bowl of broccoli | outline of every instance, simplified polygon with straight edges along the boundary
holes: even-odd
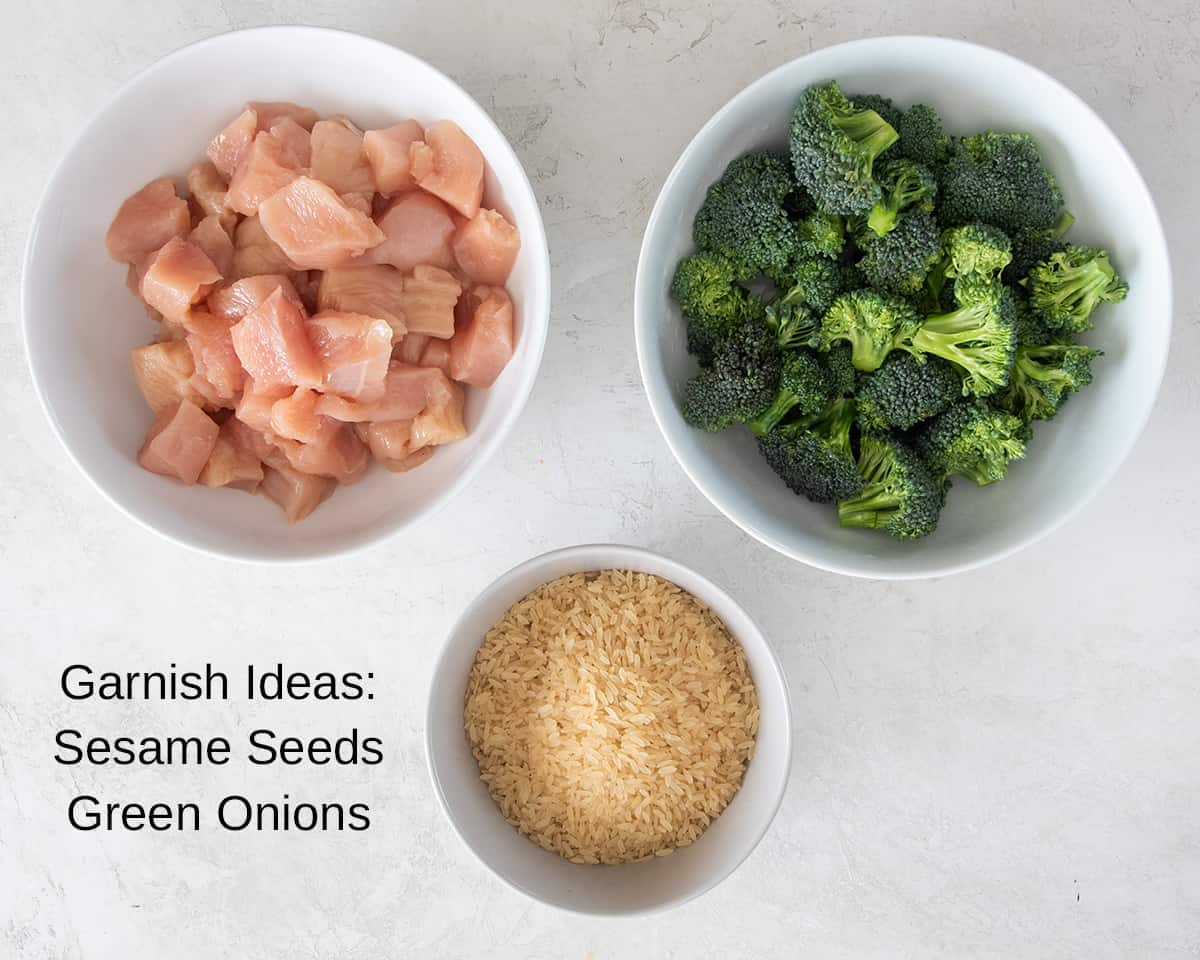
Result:
[[[1166,245],[1151,194],[1119,140],[1082,100],[1049,76],[1006,54],[960,41],[928,37],[884,37],[828,47],[780,67],[735,96],[693,139],[666,180],[646,228],[637,272],[635,322],[639,364],[653,414],[673,453],[701,492],[742,529],[786,555],[833,572],[892,579],[939,576],[983,565],[1031,544],[1073,515],[1107,482],[1130,451],[1149,415],[1166,363],[1171,321],[1171,276]]]

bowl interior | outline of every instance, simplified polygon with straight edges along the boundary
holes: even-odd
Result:
[[[449,637],[434,674],[426,728],[429,761],[436,792],[455,829],[480,860],[503,880],[531,897],[564,909],[585,913],[628,915],[662,908],[695,897],[724,878],[750,853],[767,828],[781,801],[790,765],[790,718],[785,680],[769,644],[746,613],[713,584],[680,564],[641,550],[614,546],[573,547],[531,560],[501,577],[467,609]],[[707,603],[742,644],[757,690],[762,718],[755,748],[741,788],[725,810],[696,843],[664,858],[620,866],[575,865],[535,845],[506,822],[482,781],[462,726],[467,677],[484,634],[512,604],[543,583],[565,574],[608,568],[633,569],[667,578]]]
[[[1130,449],[1150,411],[1165,364],[1171,320],[1170,275],[1165,243],[1152,199],[1126,151],[1098,117],[1071,92],[1041,72],[1005,54],[957,41],[917,37],[868,39],[822,50],[777,69],[735,97],[691,142],[664,186],[644,237],[635,302],[639,360],[651,406],[671,449],[696,484],[727,516],[760,540],[792,557],[838,572],[885,578],[929,576],[975,566],[1019,549],[1067,518],[1104,484]],[[683,318],[667,292],[676,262],[692,250],[691,223],[708,187],[733,158],[756,148],[786,149],[788,123],[799,92],[808,85],[836,78],[846,92],[879,92],[904,105],[926,101],[941,113],[951,133],[962,134],[988,129],[1028,131],[1035,135],[1076,219],[1070,240],[1106,247],[1131,288],[1127,301],[1098,310],[1096,330],[1083,339],[1106,353],[1095,365],[1096,381],[1072,400],[1053,422],[1039,424],[1025,460],[1013,465],[1005,482],[981,489],[961,479],[955,482],[937,533],[919,542],[900,542],[871,531],[842,530],[831,506],[812,504],[789,492],[762,460],[748,431],[737,428],[712,435],[687,428],[677,410],[682,387],[697,367],[686,351]]]
[[[313,28],[275,27],[225,34],[177,51],[134,78],[88,124],[61,163],[47,189],[30,239],[23,286],[25,329],[31,366],[50,419],[81,468],[121,509],[170,538],[210,552],[260,560],[291,560],[335,553],[372,541],[429,512],[453,495],[503,439],[519,413],[536,374],[547,329],[549,273],[545,236],[536,199],[514,152],[489,117],[459,86],[421,61],[390,46],[351,34]],[[515,302],[518,343],[515,356],[491,390],[468,390],[466,439],[442,449],[420,470],[398,476],[375,468],[352,490],[341,491],[303,523],[290,528],[277,508],[264,499],[178,484],[140,470],[133,460],[151,418],[130,374],[129,350],[150,340],[155,328],[124,284],[124,267],[107,259],[104,232],[122,200],[148,180],[167,173],[181,179],[212,137],[249,99],[286,99],[312,106],[323,114],[345,113],[362,127],[382,126],[410,116],[422,121],[452,118],[478,143],[489,163],[484,200],[516,222],[524,242],[508,286]]]

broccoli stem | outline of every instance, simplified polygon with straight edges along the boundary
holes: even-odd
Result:
[[[898,140],[900,135],[874,110],[865,110],[837,117],[833,121],[834,125],[859,144],[868,155],[868,168],[875,158]]]
[[[864,528],[877,529],[886,527],[889,520],[899,508],[899,503],[895,495],[880,484],[869,484],[860,495],[850,500],[843,500],[838,503],[839,525],[848,528]]]
[[[748,426],[755,435],[760,437],[768,434],[782,421],[798,402],[796,395],[787,389],[782,389],[769,407],[756,417],[748,422]]]

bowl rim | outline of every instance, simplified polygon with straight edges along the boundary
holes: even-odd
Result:
[[[497,576],[465,606],[443,640],[430,676],[424,719],[424,742],[426,767],[439,808],[463,847],[490,873],[510,889],[538,903],[575,916],[623,918],[643,917],[676,908],[707,894],[735,873],[758,847],[774,823],[790,785],[794,744],[791,696],[787,676],[775,647],[750,613],[724,589],[688,565],[651,550],[627,544],[595,542],[557,548],[524,560]],[[601,569],[624,569],[606,562],[598,567],[587,560],[601,554],[651,562],[671,572],[654,574],[672,582],[708,605],[713,596],[743,614],[768,668],[766,677],[755,677],[756,688],[767,682],[776,685],[784,709],[781,784],[768,812],[730,868],[681,896],[645,907],[625,911],[597,910],[566,906],[543,899],[487,863],[462,832],[452,810],[437,772],[432,741],[435,706],[445,694],[436,682],[452,647],[462,644],[463,626],[478,608],[501,592],[517,576],[569,559],[578,564],[577,572]],[[695,581],[705,592],[704,596],[681,585],[675,577],[678,572]],[[733,637],[745,647],[742,635]]]
[[[19,282],[20,331],[26,363],[41,410],[70,461],[107,502],[138,526],[176,545],[210,557],[257,566],[295,566],[348,557],[375,548],[391,538],[439,513],[473,481],[508,437],[526,407],[539,373],[548,336],[552,291],[552,272],[541,204],[523,163],[509,140],[486,109],[453,78],[416,55],[384,41],[351,31],[312,25],[286,24],[258,26],[226,31],[185,44],[155,59],[121,83],[86,119],[58,157],[39,196],[25,244]],[[541,331],[532,344],[529,361],[516,388],[515,401],[503,415],[499,427],[481,441],[474,457],[425,509],[404,521],[381,525],[357,540],[329,548],[291,548],[292,552],[281,556],[258,551],[227,550],[194,542],[188,538],[159,528],[117,499],[78,459],[52,409],[30,347],[31,320],[28,301],[31,263],[49,198],[58,189],[66,162],[102,122],[110,107],[137,86],[199,47],[216,46],[247,34],[273,35],[278,43],[298,34],[323,34],[370,46],[431,73],[477,108],[482,125],[489,126],[510,153],[520,176],[511,185],[517,192],[526,191],[534,212],[534,233],[526,240],[537,259],[534,269],[545,277],[544,290],[532,294],[544,298],[544,306],[535,316]],[[535,331],[524,330],[523,337]]]
[[[1156,405],[1169,354],[1174,312],[1174,289],[1169,250],[1154,197],[1127,148],[1096,110],[1065,84],[1043,70],[1003,50],[960,39],[936,35],[902,34],[867,37],[819,48],[777,66],[735,93],[691,138],[664,181],[648,219],[639,250],[634,292],[634,333],[639,372],[652,415],[675,460],[696,487],[727,519],[764,545],[789,558],[832,573],[859,578],[897,581],[931,579],[977,569],[1009,557],[1048,536],[1078,514],[1110,481],[1135,447]],[[706,133],[728,115],[734,113],[744,98],[816,55],[858,48],[891,47],[904,44],[923,44],[956,48],[997,58],[1033,74],[1056,89],[1097,122],[1123,169],[1123,177],[1149,212],[1148,229],[1151,239],[1149,254],[1161,262],[1165,271],[1166,329],[1144,412],[1105,470],[1092,474],[1071,506],[1038,529],[1012,543],[968,559],[940,564],[922,570],[869,571],[852,563],[827,560],[817,551],[789,547],[763,528],[737,515],[711,487],[703,482],[681,452],[666,425],[668,416],[679,416],[665,383],[647,377],[653,326],[659,320],[643,305],[656,278],[649,278],[645,269],[651,238],[660,230],[666,196],[682,181],[682,169]]]

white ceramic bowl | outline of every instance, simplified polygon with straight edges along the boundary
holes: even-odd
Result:
[[[837,573],[894,579],[936,576],[980,566],[1027,546],[1068,519],[1106,483],[1129,452],[1150,413],[1165,366],[1172,316],[1170,271],[1166,246],[1154,203],[1136,167],[1118,139],[1080,98],[1044,73],[1006,54],[960,41],[929,37],[882,37],[825,48],[778,68],[733,97],[692,140],[665,182],[646,229],[639,262],[635,297],[636,337],[641,372],[653,413],[674,455],[699,489],[728,517],[760,541],[793,558]],[[749,431],[735,429],[712,435],[688,428],[677,411],[683,384],[697,368],[686,352],[683,319],[667,292],[676,262],[692,250],[691,223],[707,189],[733,158],[756,148],[786,148],[788,121],[801,91],[810,84],[836,79],[847,92],[879,92],[904,105],[924,101],[939,110],[952,134],[993,128],[1033,132],[1077,222],[1069,239],[1106,247],[1131,290],[1123,304],[1101,306],[1088,342],[1106,351],[1095,367],[1095,382],[1071,400],[1054,422],[1039,424],[1025,460],[1013,466],[1006,481],[984,488],[956,480],[936,534],[917,542],[900,542],[874,531],[840,529],[832,506],[813,504],[788,492],[759,455]]]
[[[24,333],[33,377],[50,422],[78,466],[116,506],[144,525],[177,542],[213,554],[248,560],[284,562],[331,556],[378,541],[434,511],[460,491],[504,441],[530,393],[541,359],[548,326],[550,260],[536,196],[513,150],[488,114],[453,81],[416,57],[381,42],[345,32],[305,27],[269,27],[224,34],[175,51],[134,77],[87,123],[51,178],[34,222],[26,256],[22,287]],[[477,142],[489,162],[484,202],[503,211],[520,228],[522,247],[508,286],[515,302],[518,339],[515,356],[492,389],[469,391],[466,416],[470,437],[440,450],[422,469],[399,475],[375,468],[355,487],[339,492],[304,522],[289,528],[279,509],[265,499],[178,484],[139,469],[134,458],[151,419],[132,377],[128,350],[151,339],[154,327],[124,285],[124,267],[109,260],[103,247],[106,227],[123,199],[150,179],[169,173],[178,177],[203,156],[206,143],[250,99],[286,99],[310,105],[323,114],[344,113],[365,127],[378,126],[411,116],[423,121],[452,118]]]
[[[771,646],[748,614],[725,592],[687,566],[639,548],[614,545],[586,545],[563,549],[534,558],[502,575],[467,608],[453,628],[435,668],[426,718],[427,757],[436,795],[455,830],[480,861],[508,885],[543,903],[578,913],[613,915],[642,914],[676,905],[701,894],[729,875],[752,851],[766,831],[781,803],[790,768],[791,740],[789,699],[784,674]],[[538,586],[563,575],[605,569],[626,569],[653,574],[672,581],[707,604],[742,645],[756,687],[761,715],[757,744],[740,789],[724,811],[694,844],[669,856],[635,864],[599,866],[573,864],[537,846],[507,823],[485,787],[465,736],[463,715],[467,680],[479,646],[489,628],[515,603]]]

